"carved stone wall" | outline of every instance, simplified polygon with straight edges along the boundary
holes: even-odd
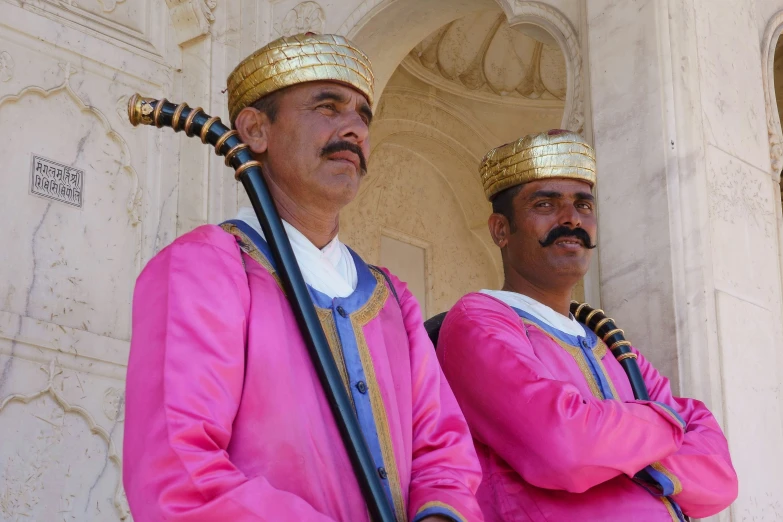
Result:
[[[0,425],[4,426],[0,451],[0,520],[131,520],[121,485],[121,455],[125,372],[130,334],[130,300],[136,276],[154,251],[173,237],[176,203],[167,206],[159,195],[177,184],[176,173],[169,179],[159,173],[171,166],[162,149],[176,156],[176,144],[164,135],[151,136],[129,126],[123,113],[129,95],[137,91],[155,95],[172,92],[175,68],[166,61],[176,54],[165,47],[165,32],[158,32],[160,17],[168,14],[152,1],[99,0],[88,2],[47,1],[16,3],[0,2],[0,143],[0,177],[3,181],[0,240],[3,254],[0,282]]]

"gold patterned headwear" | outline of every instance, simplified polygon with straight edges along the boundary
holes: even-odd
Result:
[[[289,86],[312,81],[336,81],[349,85],[365,95],[372,106],[373,99],[374,78],[369,58],[344,37],[337,35],[323,35],[307,33],[277,39],[264,46],[243,60],[228,77],[228,104],[230,119],[232,123],[242,109],[251,105],[266,95]]]
[[[503,145],[489,151],[482,160],[480,167],[481,180],[487,199],[491,200],[498,193],[508,188],[540,179],[555,178],[566,178],[582,180],[594,187],[596,179],[595,152],[579,134],[564,130],[551,130],[544,133],[528,135],[514,142]]]

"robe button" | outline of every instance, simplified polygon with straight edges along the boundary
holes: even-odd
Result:
[[[387,473],[384,467],[379,467],[377,471],[381,479],[385,480],[387,477]]]
[[[338,306],[337,308],[337,312],[344,318],[347,317],[347,314],[345,310],[342,306]]]
[[[367,384],[363,381],[359,381],[356,385],[357,390],[362,394],[366,394],[368,389]]]

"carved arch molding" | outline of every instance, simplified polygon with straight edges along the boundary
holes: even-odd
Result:
[[[557,9],[545,3],[516,0],[496,0],[507,18],[509,26],[529,25],[545,30],[558,44],[566,58],[567,79],[566,102],[561,126],[575,132],[584,133],[584,90],[582,58],[582,52],[578,37],[572,23]],[[387,3],[389,0],[364,0],[341,25],[337,33],[352,38],[376,12],[378,8]]]
[[[182,45],[201,36],[209,33],[211,25],[214,21],[215,17],[212,11],[217,7],[217,0],[166,0],[172,24],[175,30],[177,44]]]
[[[772,174],[779,182],[781,170],[783,166],[783,133],[776,99],[774,69],[775,53],[778,41],[783,30],[783,10],[773,16],[768,23],[761,42],[762,60],[762,75],[765,100],[767,126],[770,151],[770,165]]]
[[[769,146],[771,175],[780,185],[781,179],[781,169],[783,169],[783,136],[776,94],[774,68],[777,43],[783,31],[783,11],[779,11],[770,20],[767,25],[761,42],[762,60],[762,77],[765,100],[766,118]],[[783,204],[783,184],[780,188],[781,203]]]

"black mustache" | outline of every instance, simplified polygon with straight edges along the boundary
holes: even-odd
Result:
[[[337,152],[348,151],[355,153],[359,157],[360,163],[360,170],[362,175],[366,174],[367,170],[366,160],[362,150],[358,145],[345,141],[337,141],[339,142],[334,142],[327,145],[323,148],[321,153],[322,157],[330,155]]]
[[[554,242],[563,237],[575,237],[581,241],[585,248],[590,249],[596,248],[596,245],[592,243],[592,240],[588,233],[583,229],[578,227],[573,229],[562,225],[551,230],[547,236],[543,241],[539,241],[542,247],[548,247],[554,244]]]

